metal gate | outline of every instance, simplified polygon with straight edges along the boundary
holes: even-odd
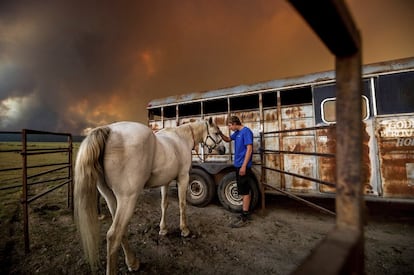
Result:
[[[28,207],[30,203],[63,186],[67,185],[67,206],[73,210],[73,197],[72,154],[73,148],[72,139],[72,135],[67,133],[57,133],[33,130],[23,129],[21,133],[21,149],[0,150],[0,153],[20,153],[22,159],[22,163],[21,167],[0,167],[0,173],[4,172],[17,171],[21,170],[21,184],[2,182],[0,187],[0,191],[4,190],[21,188],[22,193],[21,202],[23,210],[25,250],[27,254],[30,250],[29,227],[29,211]],[[55,147],[52,146],[36,148],[38,147],[31,148],[29,145],[28,136],[36,136],[40,135],[45,136],[60,136],[66,138],[67,147]],[[50,154],[57,154],[62,153],[67,154],[67,160],[53,163],[48,162],[39,164],[31,162],[30,156]],[[46,188],[39,193],[30,197],[28,192],[30,187],[47,183],[55,183],[52,187]],[[37,169],[41,169],[44,168],[51,168],[47,170],[39,172],[28,172]],[[64,174],[56,177],[53,173],[63,170]],[[20,132],[0,132],[0,134],[20,134]]]

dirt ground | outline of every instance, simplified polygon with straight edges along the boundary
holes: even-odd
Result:
[[[233,229],[228,226],[235,214],[227,211],[216,202],[204,208],[188,206],[188,220],[192,234],[187,238],[180,237],[178,207],[176,189],[170,189],[170,204],[167,214],[167,221],[170,233],[163,237],[158,236],[160,213],[160,196],[159,189],[151,189],[144,192],[139,199],[129,230],[129,239],[141,262],[141,269],[134,273],[128,272],[121,252],[118,260],[119,274],[290,274],[335,225],[335,217],[320,212],[310,207],[282,196],[266,196],[266,211],[256,211],[250,224],[243,228]],[[21,211],[18,206],[10,219],[1,221],[0,254],[0,274],[89,274],[89,268],[84,258],[71,214],[63,202],[40,202],[31,206],[30,231],[31,252],[25,256],[21,218]],[[380,203],[367,203],[368,224],[365,228],[365,266],[366,274],[414,274],[414,222],[413,207]],[[100,258],[102,264],[98,274],[104,274],[105,258],[105,234],[110,224],[109,216],[102,221]],[[332,200],[317,201],[333,210],[335,205]],[[328,262],[331,255],[326,255]],[[11,207],[9,204],[0,207]],[[103,213],[108,214],[105,207]]]

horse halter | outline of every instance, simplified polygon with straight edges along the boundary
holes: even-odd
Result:
[[[216,149],[216,147],[222,140],[221,136],[217,142],[210,134],[209,131],[209,126],[207,122],[206,123],[207,131],[207,135],[204,142],[203,141],[203,145],[207,147],[209,151],[210,154],[215,147]],[[207,144],[207,142],[209,139],[213,141],[214,144],[210,146],[210,145]]]

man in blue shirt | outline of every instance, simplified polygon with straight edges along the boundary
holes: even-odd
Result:
[[[242,198],[243,205],[242,208],[242,212],[239,218],[230,225],[233,227],[242,227],[250,218],[250,204],[251,198],[249,180],[249,174],[251,173],[253,145],[253,132],[247,127],[242,125],[240,119],[236,116],[231,116],[228,122],[228,126],[233,133],[229,137],[220,132],[220,134],[223,140],[227,142],[234,140],[234,165],[236,169],[236,174],[238,193]]]

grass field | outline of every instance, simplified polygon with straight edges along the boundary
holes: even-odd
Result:
[[[23,159],[21,154],[22,148],[21,142],[0,142],[0,219],[4,221],[10,219],[20,207],[20,201],[22,193],[22,173]],[[30,198],[55,186],[60,183],[52,180],[65,177],[69,176],[67,168],[37,176],[35,175],[64,166],[64,164],[58,165],[51,165],[58,163],[68,163],[68,152],[60,152],[58,153],[52,153],[33,155],[27,155],[27,166],[46,166],[42,167],[28,168],[27,172],[28,176],[28,182],[29,186],[28,191],[29,198]],[[65,142],[27,142],[27,152],[33,153],[36,152],[50,152],[51,149],[68,149],[69,144]],[[74,162],[80,143],[73,143],[72,158],[72,162]],[[53,191],[54,192],[62,193],[63,199],[66,199],[67,188],[66,185]],[[35,184],[41,181],[50,181],[50,182]],[[46,200],[50,193],[45,196]],[[53,195],[53,200],[57,197]]]

